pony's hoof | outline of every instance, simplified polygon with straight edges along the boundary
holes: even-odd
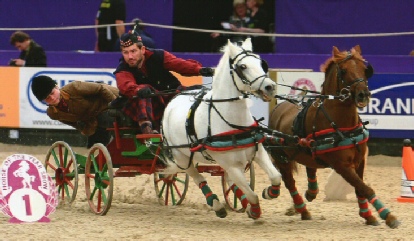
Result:
[[[246,210],[246,212],[249,218],[251,218],[255,220],[259,219],[261,215],[261,211],[260,209],[256,212],[251,210],[251,206],[248,206]]]
[[[313,193],[309,192],[309,191],[308,189],[305,193],[305,198],[306,198],[308,202],[312,202],[316,197],[318,193],[317,191],[317,193]]]
[[[217,211],[216,212],[216,216],[220,218],[225,218],[227,215],[227,210],[226,212],[225,208],[223,208]]]
[[[393,229],[398,227],[401,223],[400,221],[396,219],[396,217],[390,214],[389,214],[386,219],[386,225],[391,228]]]
[[[285,213],[286,216],[293,216],[297,214],[299,214],[294,207],[291,207],[287,209]]]
[[[309,211],[306,210],[302,212],[301,215],[301,220],[312,220],[312,217]]]
[[[380,224],[374,216],[369,216],[371,217],[366,218],[366,220],[365,224],[367,225],[376,226],[380,225]]]
[[[279,188],[281,187],[279,186],[272,186],[265,188],[262,192],[262,198],[268,200],[278,198],[280,194]]]

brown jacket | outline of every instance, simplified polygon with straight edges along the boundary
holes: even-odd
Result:
[[[58,110],[55,106],[48,106],[47,113],[50,118],[54,120],[58,120],[77,129],[83,134],[89,136],[95,133],[96,128],[98,124],[97,120],[97,116],[108,108],[108,104],[117,97],[118,97],[119,93],[118,89],[109,85],[97,83],[75,81],[66,85],[60,89],[61,95],[68,105],[69,113]]]

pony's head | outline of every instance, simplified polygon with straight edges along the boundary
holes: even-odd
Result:
[[[369,102],[371,94],[368,88],[368,80],[373,74],[373,67],[361,56],[361,49],[358,44],[349,51],[339,51],[337,47],[333,46],[332,56],[321,67],[321,71],[325,73],[325,81],[322,87],[322,93],[325,94],[341,95],[344,97],[342,101],[349,99],[353,100],[356,106],[360,108],[365,107]]]
[[[276,93],[276,83],[270,79],[267,74],[268,67],[266,61],[260,58],[260,56],[252,52],[252,44],[250,38],[247,38],[239,47],[229,41],[224,51],[228,56],[229,65],[232,79],[234,84],[239,92],[246,93],[251,93],[267,102],[271,100]]]

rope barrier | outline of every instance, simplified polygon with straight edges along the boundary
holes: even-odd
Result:
[[[226,34],[235,35],[263,36],[274,37],[286,37],[301,38],[305,37],[310,38],[332,38],[355,37],[382,37],[399,36],[414,35],[414,32],[405,32],[383,33],[352,34],[293,34],[271,33],[259,33],[237,32],[226,31],[220,30],[202,29],[174,26],[158,24],[146,23],[140,23],[140,25],[166,29],[189,31],[197,32]],[[89,29],[102,28],[106,27],[128,25],[134,25],[134,23],[125,23],[123,24],[119,24],[95,25],[73,26],[54,27],[34,28],[0,28],[0,31],[38,31],[49,30],[53,31],[58,30],[66,30]]]

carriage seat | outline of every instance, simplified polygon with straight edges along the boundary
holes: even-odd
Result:
[[[128,116],[122,111],[123,107],[127,104],[128,98],[124,96],[121,95],[109,103],[108,108],[108,115],[115,118],[120,128],[121,127],[137,127],[139,123],[137,123]]]

